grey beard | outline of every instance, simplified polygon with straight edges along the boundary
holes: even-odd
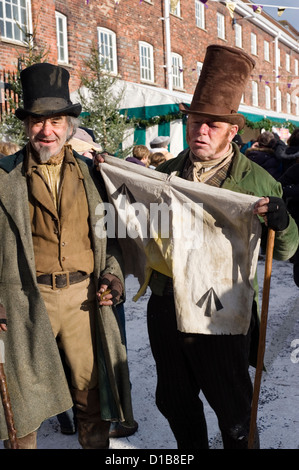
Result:
[[[41,151],[39,153],[39,158],[42,164],[43,163],[47,163],[48,161],[51,157],[52,156],[48,149],[41,149]]]
[[[44,148],[40,149],[39,156],[40,162],[42,163],[46,163],[48,162],[50,158],[58,154],[61,150],[63,146],[64,145],[62,145],[55,154],[55,155],[53,155],[50,149]]]

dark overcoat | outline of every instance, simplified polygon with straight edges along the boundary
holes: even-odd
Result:
[[[7,312],[8,330],[0,333],[0,338],[4,341],[5,351],[5,370],[17,435],[21,437],[37,429],[43,421],[72,407],[72,401],[58,350],[44,303],[39,291],[35,270],[35,263],[29,213],[28,194],[24,165],[26,148],[12,156],[0,159],[0,300]],[[130,385],[125,343],[116,312],[110,307],[97,308],[97,341],[101,406],[103,419],[133,422]],[[100,195],[99,178],[92,166],[91,161],[74,152],[75,157],[83,174],[90,215],[90,227],[94,253],[94,281],[97,285],[100,276],[107,272],[114,274],[124,283],[120,253],[115,243],[107,243],[106,237],[101,238],[104,209]],[[0,405],[0,439],[8,439],[3,409]]]

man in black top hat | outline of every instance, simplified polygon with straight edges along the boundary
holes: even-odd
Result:
[[[81,111],[81,105],[71,103],[69,95],[69,73],[63,68],[45,62],[31,66],[21,72],[24,107],[16,110],[16,116],[24,122],[29,141],[22,150],[11,156],[1,159],[0,172],[0,216],[1,238],[0,287],[1,319],[7,317],[7,326],[3,322],[0,333],[5,345],[6,357],[5,367],[17,434],[19,448],[36,448],[36,431],[43,421],[68,409],[75,403],[79,441],[83,448],[108,448],[110,421],[133,423],[130,386],[125,346],[114,306],[124,298],[124,282],[121,265],[122,261],[118,246],[107,238],[99,223],[104,213],[103,199],[105,195],[103,186],[95,176],[91,161],[76,153],[68,143],[79,125],[78,117]],[[63,351],[71,377],[71,396],[57,346]],[[10,447],[3,412],[0,408],[0,438],[5,440],[5,446]]]

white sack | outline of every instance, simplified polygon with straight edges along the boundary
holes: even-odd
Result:
[[[253,207],[258,198],[214,187],[201,183],[187,181],[174,175],[168,175],[118,159],[111,157],[105,159],[107,163],[101,164],[101,172],[107,189],[112,210],[111,219],[105,218],[110,235],[116,230],[126,263],[126,274],[134,274],[142,285],[146,276],[145,264],[148,269],[155,269],[173,278],[178,327],[181,332],[212,334],[246,334],[249,326],[254,292],[253,281],[256,270],[259,250],[261,229],[259,220],[253,213]],[[153,221],[158,209],[162,210],[162,216],[159,224],[153,229]],[[97,235],[102,237],[103,229],[99,220]]]

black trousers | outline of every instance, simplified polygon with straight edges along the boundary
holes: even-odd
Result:
[[[247,449],[250,421],[252,394],[253,390],[252,383],[248,372],[249,364],[248,360],[250,340],[250,335],[209,335],[180,333],[177,329],[174,300],[172,295],[168,295],[163,297],[152,294],[149,301],[147,315],[149,338],[152,351],[156,363],[157,375],[156,404],[158,408],[168,421],[176,440],[179,449],[208,449],[208,437],[206,421],[203,408],[203,404],[199,397],[201,390],[217,417],[225,449]],[[257,434],[255,448],[259,447]]]

